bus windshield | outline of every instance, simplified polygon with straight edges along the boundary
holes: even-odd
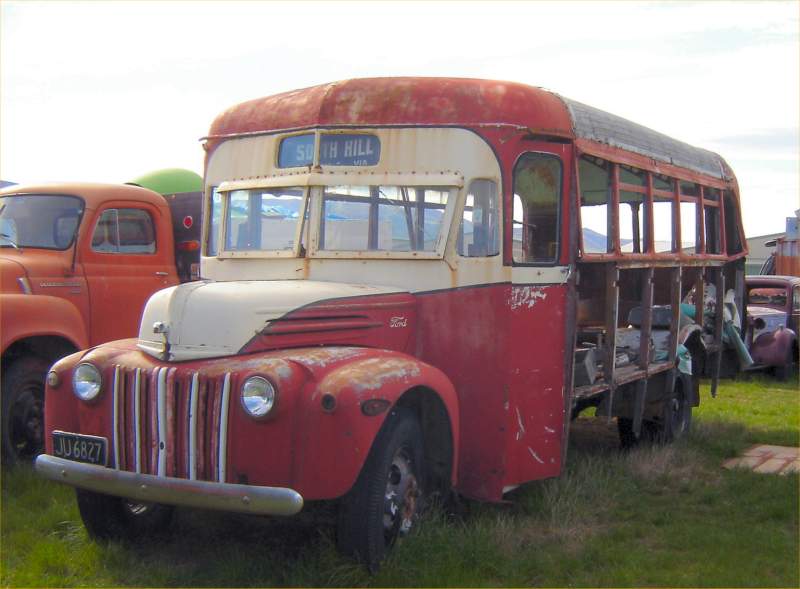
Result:
[[[228,204],[225,222],[225,249],[231,251],[277,251],[294,250],[298,226],[304,216],[305,189],[300,187],[268,188],[231,191],[228,196]]]
[[[373,186],[329,186],[324,188],[322,214],[320,221],[320,249],[335,251],[435,252],[442,234],[446,209],[454,189],[441,187]]]

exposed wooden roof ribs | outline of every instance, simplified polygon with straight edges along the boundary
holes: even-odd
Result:
[[[682,167],[717,178],[725,180],[730,180],[720,156],[710,151],[695,147],[620,117],[559,95],[569,111],[572,121],[575,136],[630,151],[663,162]]]

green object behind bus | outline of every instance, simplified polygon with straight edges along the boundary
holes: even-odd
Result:
[[[166,168],[168,169],[157,170],[140,176],[127,183],[146,188],[163,195],[202,191],[202,178],[196,173],[189,170],[178,168]]]

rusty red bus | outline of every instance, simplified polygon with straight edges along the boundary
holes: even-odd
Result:
[[[47,378],[47,453],[37,460],[37,470],[47,477],[75,486],[84,523],[95,538],[140,534],[167,524],[173,504],[261,514],[290,515],[317,501],[337,501],[339,547],[375,567],[396,537],[408,531],[427,498],[452,491],[469,498],[495,502],[522,483],[558,476],[564,466],[571,418],[587,408],[616,421],[625,446],[646,438],[668,441],[686,433],[698,397],[697,375],[703,370],[716,379],[723,361],[722,330],[741,328],[745,250],[735,175],[721,157],[552,92],[515,83],[466,79],[386,78],[336,82],[243,103],[218,116],[205,139],[205,223],[201,281],[160,291],[146,305],[138,339],[119,341],[73,355],[55,365]]]

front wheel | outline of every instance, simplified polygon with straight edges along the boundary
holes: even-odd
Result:
[[[130,541],[154,535],[166,530],[171,521],[174,509],[172,506],[150,503],[137,503],[129,500],[80,489],[76,489],[77,502],[81,517],[90,537],[96,540],[123,540]]]
[[[7,367],[3,366],[2,385],[2,455],[4,464],[9,465],[16,463],[29,462],[43,450],[44,409],[44,383],[49,364],[43,359],[32,356],[18,359]]]
[[[343,499],[340,505],[337,530],[337,543],[341,551],[362,561],[371,572],[376,572],[382,560],[397,538],[409,532],[417,518],[423,493],[423,440],[421,428],[416,417],[410,410],[399,408],[392,411],[378,434],[365,464],[353,488]]]
[[[794,370],[795,359],[797,358],[797,349],[791,346],[787,351],[784,361],[781,365],[774,367],[773,371],[776,378],[780,381],[788,381]]]

